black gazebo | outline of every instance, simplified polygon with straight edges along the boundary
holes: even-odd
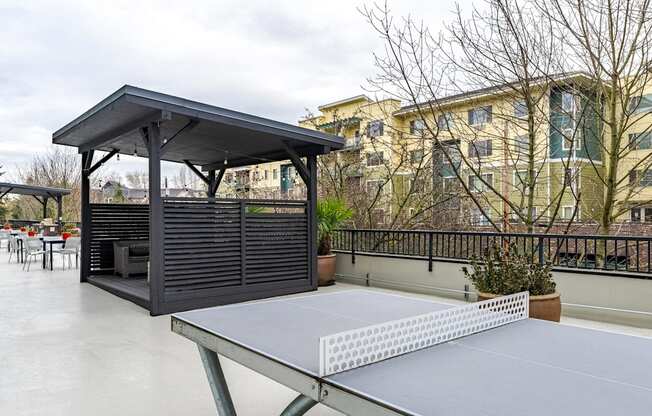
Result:
[[[53,143],[77,147],[82,156],[82,248],[81,281],[91,283],[148,308],[153,315],[311,290],[317,287],[316,240],[317,156],[342,147],[344,141],[338,137],[284,123],[130,86],[125,86],[53,134]],[[286,159],[291,161],[307,187],[307,201],[219,199],[215,195],[227,168]],[[89,176],[100,166],[117,153],[149,157],[149,205],[89,203]],[[113,240],[149,240],[149,283],[113,276]],[[161,195],[161,160],[184,163],[207,184],[207,198],[169,198]],[[100,160],[94,161],[94,151],[107,152]]]
[[[26,195],[34,197],[42,206],[43,212],[43,218],[47,218],[47,211],[48,201],[52,199],[57,202],[57,225],[60,227],[62,223],[62,210],[63,196],[67,195],[71,193],[70,189],[65,189],[32,185],[26,184],[20,184],[0,182],[0,199],[1,199],[8,194]]]

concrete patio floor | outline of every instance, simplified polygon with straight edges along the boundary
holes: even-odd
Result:
[[[0,415],[216,415],[215,409],[195,345],[170,331],[170,316],[150,317],[147,311],[90,285],[78,283],[78,270],[61,271],[61,264],[57,262],[55,271],[43,270],[38,265],[29,272],[22,272],[20,265],[7,263],[8,256],[4,247],[0,251],[0,377]],[[294,392],[235,363],[224,359],[224,369],[239,416],[277,414],[296,396]],[[565,318],[563,323],[605,329],[618,332],[652,336],[652,330],[634,328]],[[340,414],[318,404],[308,415],[332,415]],[[346,290],[357,286],[338,284],[320,291]]]

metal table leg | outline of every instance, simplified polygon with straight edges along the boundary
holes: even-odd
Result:
[[[214,352],[198,344],[197,344],[202,362],[204,367],[219,416],[236,416],[235,410],[222,369],[220,364],[218,355]]]
[[[299,416],[303,415],[314,406],[318,403],[316,401],[306,396],[301,394],[290,403],[281,414],[281,416]]]

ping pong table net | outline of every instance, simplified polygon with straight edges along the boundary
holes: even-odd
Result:
[[[320,365],[319,373],[321,377],[352,369],[439,344],[528,318],[529,314],[529,292],[521,292],[514,294],[495,298],[466,305],[401,319],[381,323],[320,337],[319,347]]]

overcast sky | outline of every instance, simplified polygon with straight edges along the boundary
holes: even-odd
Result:
[[[374,75],[372,52],[381,50],[382,44],[357,11],[364,1],[256,1],[207,0],[203,1],[46,1],[0,0],[0,163],[9,174],[2,179],[11,179],[16,166],[26,162],[34,152],[47,151],[53,132],[123,85],[129,84],[292,123],[305,114],[305,107],[315,111],[318,105],[362,93],[366,78]],[[390,6],[399,14],[421,16],[434,30],[454,7],[454,1],[410,1],[390,1]],[[113,162],[107,169],[125,172],[145,165],[124,156],[120,162]]]

